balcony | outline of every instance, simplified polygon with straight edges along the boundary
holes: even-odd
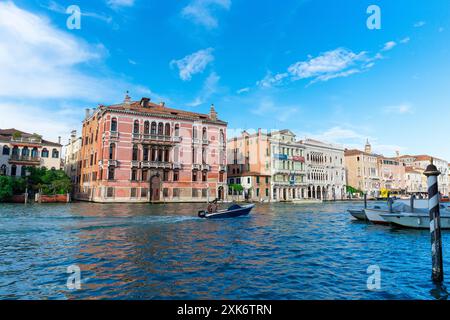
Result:
[[[135,160],[132,160],[131,163],[131,167],[134,168],[139,168],[139,166],[140,162]]]
[[[200,139],[196,138],[193,138],[192,141],[193,144],[200,144]]]
[[[155,168],[170,169],[173,167],[172,163],[168,162],[154,161],[142,161],[142,168]]]
[[[155,142],[166,143],[180,142],[181,141],[181,137],[173,137],[164,135],[144,134],[141,137],[142,142],[147,143]]]
[[[210,165],[206,164],[202,164],[201,166],[201,170],[204,171],[210,171],[211,169]]]
[[[114,140],[119,138],[119,132],[117,131],[110,131],[109,139],[110,138],[112,140]]]
[[[182,138],[179,136],[174,136],[173,138],[173,142],[177,143],[180,142],[181,142]]]
[[[39,145],[42,143],[42,139],[39,137],[35,137],[31,136],[33,137],[11,137],[11,142],[13,143],[26,144]]]
[[[181,169],[182,167],[181,163],[176,162],[174,163],[173,164],[173,169]]]
[[[199,164],[193,164],[192,166],[192,170],[201,170],[201,165]]]
[[[219,165],[219,171],[224,172],[228,171],[227,170],[227,166],[225,165]]]
[[[118,161],[116,160],[108,160],[108,166],[110,166],[117,167],[118,165]]]
[[[11,155],[11,156],[9,159],[9,163],[12,164],[31,165],[39,165],[41,160],[41,158],[40,157],[36,157],[19,155]]]
[[[209,144],[209,140],[207,138],[203,138],[202,140],[202,144],[204,145],[208,145]]]
[[[135,141],[139,141],[141,139],[141,135],[138,133],[133,133],[132,136],[132,140]]]

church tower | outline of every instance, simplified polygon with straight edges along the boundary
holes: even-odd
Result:
[[[370,145],[368,138],[365,146],[365,153],[371,154],[372,152],[371,143]]]

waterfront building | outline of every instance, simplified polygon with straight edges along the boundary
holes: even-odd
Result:
[[[77,131],[73,130],[71,133],[68,144],[65,145],[64,168],[65,172],[70,178],[72,182],[74,188],[74,192],[78,192],[79,185],[81,176],[80,177],[81,171],[81,156],[82,138],[77,136]]]
[[[390,158],[382,156],[378,156],[378,160],[380,176],[380,185],[381,189],[386,189],[394,193],[405,193],[406,189],[405,176],[406,172],[406,168],[405,164],[397,160],[397,158]]]
[[[365,193],[370,197],[378,197],[380,189],[380,181],[378,163],[378,155],[373,153],[371,145],[368,140],[363,151],[357,149],[345,150],[345,165],[347,184],[352,187]]]
[[[227,123],[219,119],[213,105],[208,115],[169,108],[163,103],[155,104],[148,98],[143,98],[139,101],[134,101],[127,95],[123,103],[107,106],[100,106],[91,112],[87,110],[82,129],[81,166],[80,191],[74,196],[79,199],[101,202],[166,202],[189,201],[205,201],[217,198],[223,199],[226,192],[226,135]]]
[[[442,174],[438,177],[439,191],[444,195],[449,195],[450,190],[449,187],[449,165],[448,161],[427,155],[405,155],[401,156],[398,156],[398,160],[403,163],[408,167],[412,167],[419,170],[424,171],[430,163],[432,159],[434,164]],[[425,187],[427,185],[426,178],[424,175],[422,178],[422,183]]]
[[[239,136],[228,140],[227,147],[228,171],[228,185],[241,185],[243,189],[242,192],[245,198],[252,201],[269,201],[271,198],[271,173],[270,164],[271,160],[270,147],[270,135],[258,129],[258,133],[252,134],[245,131]],[[229,188],[229,195],[233,195],[236,191]]]
[[[343,199],[346,193],[346,186],[345,161],[344,148],[336,145],[311,139],[307,139],[299,142],[304,146],[306,155],[306,178],[308,198],[324,200],[338,200]]]
[[[405,167],[405,189],[407,194],[423,194],[427,193],[427,186],[425,177],[423,169],[410,166]]]
[[[44,140],[41,135],[28,133],[12,128],[10,129],[0,129],[0,175],[17,176],[26,176],[26,167],[45,167],[48,169],[61,169],[61,157],[60,159],[62,144]]]
[[[306,176],[305,153],[305,145],[296,141],[296,135],[288,129],[272,132],[270,137],[271,149],[271,170],[272,184],[271,182],[272,198],[275,201],[286,201],[303,199],[308,197],[306,190]]]

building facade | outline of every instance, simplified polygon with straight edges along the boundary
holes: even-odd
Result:
[[[381,188],[388,190],[395,193],[406,193],[406,183],[405,178],[406,170],[406,166],[395,158],[389,158],[381,156],[378,159],[380,176]]]
[[[243,190],[243,195],[247,200],[256,201],[270,201],[271,197],[271,173],[270,164],[271,160],[270,147],[270,135],[263,133],[260,128],[256,134],[250,134],[246,131],[242,132],[241,136],[230,139],[227,144],[228,174],[228,184],[231,185],[237,184],[242,186]],[[229,195],[232,196],[237,192],[229,188]]]
[[[157,104],[150,102],[150,98],[143,98],[139,101],[132,101],[127,94],[123,103],[109,106],[100,106],[91,112],[87,110],[82,130],[81,165],[79,191],[75,198],[100,202],[158,202],[205,201],[217,198],[224,199],[226,192],[226,133],[227,123],[217,118],[217,113],[212,105],[209,114],[194,113],[166,107],[164,103]]]
[[[371,197],[378,197],[380,192],[381,186],[378,163],[378,155],[373,153],[369,141],[367,141],[364,151],[355,149],[349,150],[345,150],[345,166],[347,182],[348,185],[356,189],[364,192]]]
[[[272,199],[275,201],[283,201],[298,200],[307,198],[306,183],[305,146],[296,141],[296,135],[291,131],[286,129],[271,133],[271,153]]]
[[[26,176],[26,167],[44,167],[48,169],[61,169],[61,154],[62,144],[52,142],[42,139],[41,135],[28,133],[15,129],[0,129],[0,175],[17,176]]]
[[[345,198],[347,181],[346,183],[345,162],[344,149],[339,146],[311,139],[307,139],[300,142],[305,146],[306,158],[306,165],[308,197],[321,200],[340,200]]]
[[[81,167],[82,163],[81,160],[81,156],[82,138],[77,136],[77,131],[73,130],[71,133],[68,144],[65,146],[64,165],[64,169],[66,173],[70,178],[74,187],[74,192],[78,192],[78,189],[81,177]]]
[[[427,177],[423,174],[424,170],[420,168],[410,167],[406,167],[405,170],[405,185],[406,193],[409,194],[423,194],[427,193],[427,188],[426,179],[423,179]]]

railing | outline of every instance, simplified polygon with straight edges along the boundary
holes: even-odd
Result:
[[[219,171],[226,172],[227,170],[227,166],[225,165],[219,165]]]
[[[192,138],[192,143],[195,144],[200,144],[200,139],[196,138]]]
[[[182,138],[179,136],[174,136],[173,138],[173,142],[181,142]]]
[[[114,167],[118,166],[118,161],[116,160],[108,160],[108,166],[114,166]]]
[[[210,171],[210,165],[206,164],[202,164],[201,169],[202,167],[202,170]]]
[[[142,168],[158,168],[171,169],[173,165],[169,162],[153,161],[142,161]]]
[[[119,136],[119,132],[117,131],[110,131],[110,139],[117,139]]]
[[[132,160],[131,162],[131,166],[134,168],[138,168],[140,163],[140,162],[136,160]]]
[[[145,134],[141,135],[141,137],[142,141],[151,141],[170,142],[179,142],[181,141],[181,137],[173,137],[166,135]]]
[[[209,140],[207,138],[203,138],[202,140],[202,144],[204,145],[208,145],[209,144]]]
[[[181,163],[176,162],[174,163],[173,164],[173,169],[181,169],[182,167]]]
[[[33,162],[40,163],[41,158],[39,157],[26,156],[20,155],[11,155],[9,160],[11,161],[20,162]]]
[[[138,133],[133,133],[132,135],[132,139],[135,140],[140,140],[141,139],[141,135]]]
[[[201,165],[199,164],[193,164],[192,166],[192,170],[201,170]]]
[[[22,143],[29,143],[40,144],[42,143],[42,139],[39,137],[11,137],[11,142]]]

